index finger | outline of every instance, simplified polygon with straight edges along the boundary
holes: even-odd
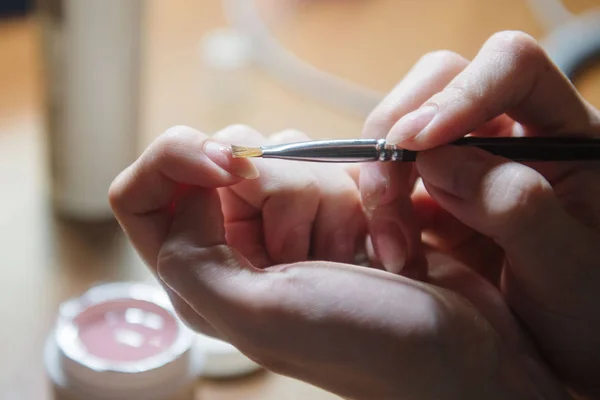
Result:
[[[398,121],[391,129],[387,138],[390,142],[412,150],[423,150],[445,144],[470,133],[488,121],[505,113],[525,127],[530,133],[557,134],[570,134],[591,135],[598,132],[600,121],[598,114],[582,97],[534,39],[521,32],[502,32],[492,36],[485,44],[470,65],[441,91],[431,97],[417,110]]]
[[[244,178],[254,178],[258,176],[258,172],[249,160],[232,158],[230,148],[210,140],[208,136],[189,127],[180,126],[169,129],[151,144],[138,159],[115,179],[109,190],[109,199],[115,215],[125,232],[144,261],[154,270],[159,250],[172,222],[172,204],[191,187],[214,188],[232,185],[239,182]]]

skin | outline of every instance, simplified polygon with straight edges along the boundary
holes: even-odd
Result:
[[[595,249],[600,241],[600,166],[596,163],[522,165],[473,149],[444,145],[463,135],[600,135],[600,114],[585,102],[533,39],[519,32],[503,32],[490,38],[471,62],[449,51],[425,55],[365,122],[365,137],[383,137],[406,148],[422,150],[415,164],[366,164],[359,167],[302,163],[277,160],[234,160],[223,143],[255,145],[266,142],[287,142],[307,139],[303,133],[286,131],[267,138],[247,127],[233,126],[211,137],[187,127],[174,127],[157,139],[111,186],[110,198],[115,214],[135,247],[168,292],[180,316],[195,330],[224,339],[270,370],[300,379],[349,399],[564,399],[600,396],[597,373],[600,369],[600,253]],[[373,267],[356,266],[356,258],[365,249]]]

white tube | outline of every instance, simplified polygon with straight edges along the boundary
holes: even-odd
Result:
[[[327,73],[303,61],[279,43],[260,16],[254,0],[223,0],[223,7],[226,17],[232,25],[251,40],[253,48],[253,60],[262,68],[273,76],[301,93],[349,113],[363,118],[367,116],[383,98],[384,94]]]
[[[87,220],[111,218],[112,214],[108,201],[108,189],[113,179],[132,162],[136,154],[136,141],[138,125],[138,103],[139,55],[142,0],[52,0],[53,6],[45,17],[46,51],[49,63],[46,77],[49,86],[48,133],[52,172],[52,193],[55,206],[60,213],[74,218]]]

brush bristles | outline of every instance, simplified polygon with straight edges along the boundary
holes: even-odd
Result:
[[[252,147],[248,147],[232,145],[231,147],[232,151],[233,158],[235,158],[261,157],[263,153],[261,149],[261,148]]]

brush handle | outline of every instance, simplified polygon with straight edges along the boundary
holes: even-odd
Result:
[[[493,154],[517,161],[571,161],[600,160],[600,139],[572,138],[559,137],[555,138],[541,137],[497,137],[493,138],[465,137],[451,143],[451,145],[476,147]],[[412,161],[416,160],[417,151],[403,150],[401,161]]]
[[[416,160],[418,151],[407,150],[391,144],[386,143],[386,139],[346,139],[342,140],[331,140],[311,141],[274,145],[261,146],[262,157],[305,161],[335,163],[370,162],[374,161],[387,162],[412,162]],[[600,139],[555,137],[495,137],[491,138],[471,137],[465,137],[450,143],[451,145],[475,147],[496,155],[516,161],[569,161],[600,160]]]

